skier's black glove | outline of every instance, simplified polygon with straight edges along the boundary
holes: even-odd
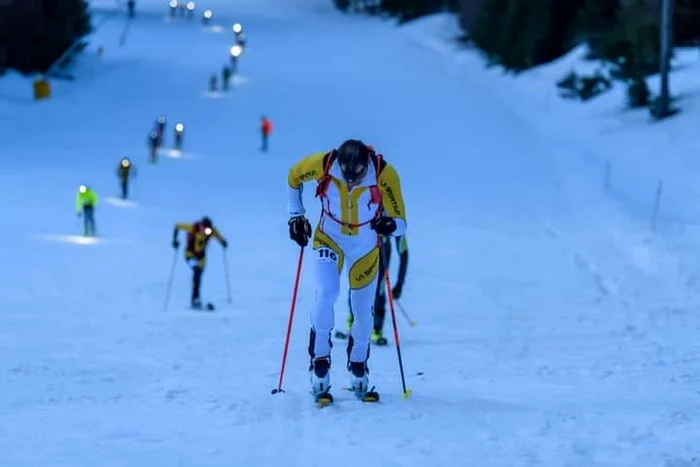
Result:
[[[397,227],[396,222],[393,218],[385,216],[381,216],[373,219],[370,225],[372,229],[376,231],[378,235],[391,235],[395,231]]]
[[[399,299],[402,293],[402,284],[396,284],[392,291],[392,297],[395,299]]]
[[[226,249],[228,245],[227,241],[224,239],[222,239],[221,242],[222,247]]]
[[[311,236],[311,227],[309,221],[304,216],[290,217],[288,224],[289,226],[290,238],[296,242],[300,247],[306,247]]]
[[[174,239],[172,243],[172,245],[174,249],[178,249],[179,247],[179,243],[177,239]]]

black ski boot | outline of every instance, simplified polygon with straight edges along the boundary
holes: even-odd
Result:
[[[356,397],[364,402],[379,402],[379,394],[374,391],[374,386],[370,391],[368,388],[369,381],[367,376],[369,372],[366,362],[348,362],[348,368],[351,374],[351,391],[355,393]]]
[[[329,393],[330,387],[330,359],[327,357],[323,357],[314,359],[310,367],[310,376],[312,388],[312,393],[317,404],[324,406],[333,402],[333,396]]]

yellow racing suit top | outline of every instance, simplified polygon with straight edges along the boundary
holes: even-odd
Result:
[[[186,231],[187,235],[185,253],[186,257],[193,257],[199,259],[204,257],[207,245],[211,237],[215,238],[221,243],[223,243],[223,238],[215,227],[205,228],[199,223],[192,224],[188,223],[178,223],[174,226],[176,231]]]
[[[376,240],[376,232],[371,230],[369,223],[378,213],[393,218],[398,226],[392,236],[402,236],[406,229],[406,213],[398,174],[394,167],[387,163],[379,156],[371,153],[369,166],[366,174],[359,184],[350,189],[344,180],[338,163],[330,152],[318,152],[305,157],[291,168],[288,174],[288,212],[291,217],[305,215],[305,210],[302,199],[303,184],[314,180],[318,182],[321,190],[316,192],[321,199],[323,210],[319,224],[320,230],[333,237],[340,235],[345,238],[370,239]]]

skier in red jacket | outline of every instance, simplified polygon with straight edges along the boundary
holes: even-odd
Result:
[[[270,120],[265,116],[261,116],[261,129],[262,143],[261,150],[266,153],[268,149],[268,144],[269,136],[272,131],[272,124]]]

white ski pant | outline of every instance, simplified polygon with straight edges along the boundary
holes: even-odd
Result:
[[[350,355],[350,362],[365,362],[368,357],[370,338],[373,327],[373,312],[377,283],[379,252],[376,235],[365,235],[358,237],[332,238],[321,231],[317,230],[314,240],[316,292],[315,303],[311,313],[312,329],[315,333],[310,344],[313,348],[312,356],[316,358],[323,357],[330,357],[331,351],[330,335],[334,326],[334,305],[339,296],[341,274],[345,274],[349,281],[350,291],[350,302],[354,317],[353,323],[350,331],[353,342]]]

